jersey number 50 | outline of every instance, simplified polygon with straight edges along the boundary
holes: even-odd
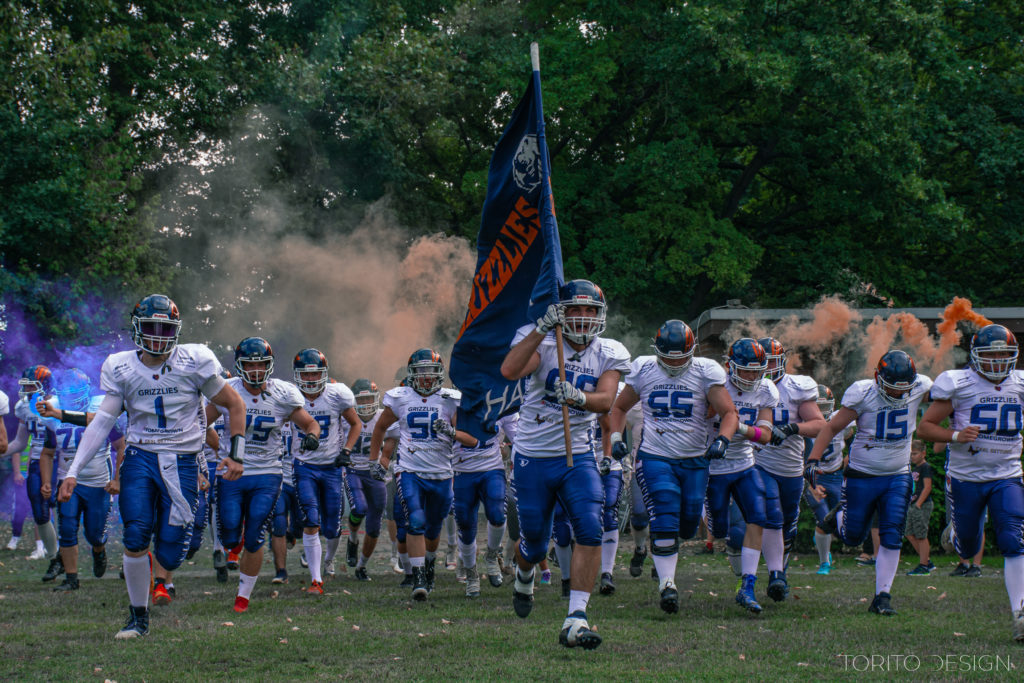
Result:
[[[993,433],[998,436],[1012,437],[1019,433],[1022,429],[1022,407],[1018,404],[995,404],[988,403],[975,405],[971,412],[970,423],[979,425],[981,433],[989,434]]]

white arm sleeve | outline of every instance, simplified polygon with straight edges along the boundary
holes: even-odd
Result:
[[[10,455],[16,453],[21,453],[27,447],[28,441],[28,430],[24,422],[19,422],[17,433],[15,439],[9,443],[8,447],[4,454],[5,455]]]
[[[99,449],[106,444],[111,430],[115,425],[122,408],[122,401],[120,397],[108,394],[104,396],[99,408],[83,434],[74,459],[69,468],[66,476],[77,479],[80,472],[95,456]]]
[[[207,380],[201,387],[201,392],[207,399],[211,400],[223,389],[226,384],[226,381],[218,375],[214,375]]]

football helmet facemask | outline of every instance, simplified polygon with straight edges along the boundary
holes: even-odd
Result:
[[[324,388],[328,382],[329,365],[325,355],[317,349],[313,348],[300,350],[293,360],[293,374],[295,383],[304,394],[319,394]]]
[[[35,394],[39,394],[42,397],[48,396],[52,394],[53,375],[49,368],[44,365],[34,365],[25,370],[18,382],[19,387],[18,390],[19,398],[26,399]]]
[[[355,397],[357,415],[365,421],[367,421],[375,415],[379,408],[380,403],[379,398],[379,390],[376,384],[368,379],[362,378],[355,381],[352,386],[352,390]]]
[[[559,290],[559,305],[564,312],[563,332],[566,339],[577,344],[588,344],[605,330],[606,322],[606,302],[602,290],[589,280],[577,279],[565,283]],[[593,316],[573,309],[573,315],[569,316],[569,309],[578,307],[592,307],[597,310]]]
[[[410,356],[407,365],[407,384],[422,396],[428,396],[441,389],[445,377],[443,363],[439,354],[431,349],[424,348],[416,351]]]
[[[77,368],[72,368],[68,370],[59,370],[54,376],[54,392],[58,398],[61,409],[77,411],[85,411],[88,406],[91,393],[91,380],[83,371]]]
[[[1014,370],[1019,351],[1017,342],[1013,333],[1002,325],[990,324],[978,331],[972,338],[970,348],[970,366],[981,375],[995,383],[1000,383]]]
[[[756,390],[764,377],[767,367],[767,361],[765,351],[759,342],[751,338],[741,338],[733,343],[730,347],[727,358],[729,379],[740,391],[751,392]],[[748,377],[741,376],[741,372],[752,375]]]
[[[132,340],[139,349],[156,356],[164,355],[170,352],[178,342],[181,325],[180,315],[177,306],[168,296],[153,294],[142,299],[136,306],[131,316],[132,332]]]

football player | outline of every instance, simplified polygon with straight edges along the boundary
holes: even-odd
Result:
[[[852,437],[853,428],[851,427],[836,434],[826,448],[817,467],[816,484],[813,488],[807,482],[804,494],[804,498],[815,516],[817,524],[815,530],[814,541],[819,557],[818,575],[830,575],[832,566],[831,546],[832,534],[826,533],[822,527],[823,521],[828,512],[840,502],[842,481],[843,454],[848,434]],[[831,389],[827,385],[819,384],[817,403],[825,419],[829,420],[834,412],[835,399]],[[807,449],[813,448],[813,440],[808,440]]]
[[[840,407],[819,434],[807,459],[806,478],[811,487],[815,487],[819,464],[836,435],[841,435],[847,426],[856,420],[857,432],[851,444],[840,503],[823,519],[824,531],[835,534],[847,545],[860,545],[869,532],[872,518],[877,510],[879,518],[880,545],[876,561],[876,590],[869,611],[886,616],[897,614],[891,603],[891,589],[898,566],[911,490],[910,459],[911,443],[917,424],[919,406],[927,399],[933,380],[917,372],[912,358],[901,350],[890,350],[879,359],[874,378],[856,381],[846,390]]]
[[[271,545],[275,567],[275,575],[271,583],[278,584],[288,584],[287,561],[287,551],[302,534],[302,514],[294,482],[294,460],[293,456],[294,434],[291,422],[283,424],[281,431],[283,448],[281,463],[282,467],[282,489],[276,503],[271,530]]]
[[[70,499],[81,471],[107,439],[120,412],[128,411],[127,448],[121,470],[120,512],[124,525],[124,571],[130,606],[129,619],[115,637],[126,640],[148,634],[151,567],[147,556],[151,540],[155,539],[154,556],[166,569],[175,570],[187,552],[198,491],[198,454],[205,438],[205,429],[199,415],[203,396],[228,413],[232,445],[229,457],[221,461],[224,480],[236,480],[242,473],[241,459],[245,440],[245,403],[220,375],[220,364],[204,344],[178,344],[181,322],[177,306],[165,295],[150,295],[141,300],[132,312],[132,338],[138,349],[109,355],[101,369],[101,388],[106,394],[80,440],[78,450],[60,489],[62,499]],[[62,422],[84,425],[85,415],[74,411],[63,411]]]
[[[558,290],[559,301],[550,305],[536,323],[519,328],[501,367],[501,374],[510,381],[528,377],[514,449],[513,485],[519,514],[520,540],[516,548],[516,565],[513,605],[518,616],[525,617],[532,611],[535,567],[547,556],[555,501],[560,500],[568,512],[578,542],[572,559],[569,613],[560,630],[559,642],[565,646],[592,649],[600,645],[601,637],[588,626],[586,610],[600,564],[603,490],[591,436],[596,415],[610,410],[621,375],[629,370],[629,354],[621,343],[601,337],[606,321],[606,302],[602,290],[589,280],[568,281]],[[561,406],[568,406],[573,467],[568,467]],[[554,327],[563,328],[564,363],[559,367]],[[558,379],[562,371],[566,380]]]
[[[297,449],[294,453],[294,481],[303,517],[303,547],[311,575],[312,591],[317,591],[322,582],[322,566],[326,568],[328,576],[334,576],[334,557],[340,540],[343,509],[344,467],[350,463],[352,450],[360,436],[361,423],[356,413],[353,393],[345,384],[330,380],[328,361],[322,352],[314,348],[300,350],[293,360],[294,381],[304,397],[304,408],[320,426],[320,442],[316,451]],[[320,538],[321,531],[327,541],[327,552],[324,558]],[[295,437],[299,442],[306,436],[300,431]],[[347,435],[343,443],[342,434]]]
[[[442,388],[445,375],[440,355],[431,349],[419,349],[410,356],[407,365],[407,386],[396,387],[387,392],[383,400],[384,407],[372,434],[369,461],[377,464],[378,476],[384,465],[381,461],[381,449],[388,429],[398,421],[400,428],[395,474],[397,479],[397,493],[404,511],[406,525],[405,534],[413,577],[413,600],[424,601],[434,586],[434,565],[442,528],[453,502],[452,477],[452,451],[455,435],[453,420],[461,395],[457,390]]]
[[[614,565],[619,542],[619,506],[622,492],[623,476],[623,467],[622,460],[611,457],[611,445],[610,438],[604,435],[611,433],[608,427],[608,417],[605,415],[598,418],[594,437],[595,443],[601,443],[601,448],[598,457],[598,468],[601,475],[604,494],[604,502],[602,512],[603,530],[601,548],[601,567],[599,592],[603,595],[613,595],[616,589],[613,579]],[[624,385],[621,381],[618,386],[620,391]]]
[[[361,430],[352,454],[352,462],[346,469],[345,489],[350,509],[349,520],[348,565],[355,568],[354,576],[358,581],[370,581],[366,565],[376,546],[380,533],[387,497],[386,477],[379,472],[376,477],[369,457],[373,431],[381,414],[379,391],[376,383],[364,378],[356,380],[352,386]],[[394,425],[385,435],[385,441],[382,449],[384,459],[390,461],[399,434],[398,425]],[[362,552],[358,552],[358,532],[365,519],[366,524]]]
[[[709,475],[709,460],[723,458],[738,425],[737,411],[726,388],[727,377],[721,366],[710,359],[694,357],[695,339],[689,327],[680,320],[669,320],[661,326],[654,341],[655,355],[637,357],[610,414],[612,454],[616,459],[623,459],[628,452],[621,433],[628,411],[639,402],[643,405],[644,432],[637,456],[636,476],[650,515],[651,552],[659,580],[660,606],[667,613],[678,612],[679,598],[674,581],[680,538],[694,537],[700,523]],[[708,426],[708,405],[720,419],[718,432],[712,441]]]
[[[320,425],[304,408],[304,399],[298,388],[290,383],[271,377],[274,365],[273,351],[268,341],[260,337],[247,337],[237,344],[234,352],[236,376],[225,382],[243,397],[246,413],[246,429],[243,474],[238,480],[221,477],[218,483],[217,499],[220,534],[226,547],[235,547],[241,540],[245,551],[239,562],[239,586],[234,605],[235,612],[247,611],[263,558],[264,535],[274,513],[283,480],[281,458],[284,447],[280,429],[285,422],[293,422],[304,434],[300,448],[307,451],[316,451],[320,445]],[[210,424],[216,419],[217,413],[226,414],[228,409],[215,403],[206,409]],[[314,582],[309,592],[323,595],[322,582]]]
[[[786,350],[778,340],[768,337],[758,340],[766,355],[767,363],[766,377],[776,385],[780,399],[773,411],[770,442],[755,453],[755,459],[766,488],[767,509],[771,510],[777,501],[782,513],[782,527],[776,530],[771,523],[762,534],[762,551],[769,573],[768,596],[777,601],[785,600],[789,593],[785,569],[788,563],[788,556],[796,535],[800,504],[804,486],[804,437],[814,438],[826,423],[817,404],[817,382],[808,376],[786,373]]]
[[[1024,642],[1024,538],[1021,533],[1024,522],[1024,485],[1022,481],[1021,459],[1024,393],[1024,372],[1015,368],[1020,348],[1014,334],[1003,326],[993,324],[980,328],[970,342],[970,362],[967,368],[944,371],[937,377],[931,391],[932,404],[925,413],[918,431],[919,438],[937,443],[947,443],[948,506],[952,511],[955,549],[964,566],[982,549],[984,513],[987,508],[994,528],[996,544],[1004,557],[1004,577],[1013,617],[1013,639]],[[940,426],[948,416],[951,428]]]
[[[33,553],[30,559],[49,559],[50,563],[45,575],[52,581],[64,571],[58,550],[58,541],[51,517],[51,509],[56,508],[56,467],[52,472],[50,497],[44,498],[40,493],[42,484],[39,467],[39,458],[44,446],[55,447],[55,443],[47,443],[47,419],[54,428],[57,422],[51,418],[42,418],[34,406],[41,399],[52,403],[52,373],[45,365],[35,365],[26,369],[19,380],[19,399],[15,406],[15,414],[19,421],[17,435],[8,445],[5,455],[11,455],[15,482],[20,478],[21,454],[29,445],[31,436],[28,472],[25,482],[33,516],[45,553]]]
[[[727,359],[728,369],[727,391],[737,409],[738,426],[724,457],[710,462],[707,498],[708,527],[712,537],[724,545],[730,530],[730,499],[734,500],[741,513],[745,526],[740,554],[741,583],[735,597],[736,603],[755,614],[763,611],[754,594],[757,567],[761,552],[763,530],[771,525],[781,530],[782,516],[777,504],[770,517],[766,505],[766,489],[760,473],[755,466],[753,444],[766,444],[770,441],[772,411],[779,399],[774,383],[762,380],[767,369],[766,356],[758,341],[743,337],[730,346]],[[710,418],[709,430],[720,430],[720,418],[717,414]]]
[[[106,524],[111,502],[111,494],[118,492],[118,467],[124,455],[124,436],[116,425],[109,435],[109,443],[114,446],[116,457],[112,460],[109,446],[100,448],[89,464],[81,468],[78,485],[68,500],[61,500],[58,505],[60,555],[66,574],[63,582],[54,591],[70,591],[79,589],[78,568],[78,536],[80,520],[84,522],[84,536],[92,547],[93,575],[98,578],[103,576],[107,568],[106,543],[107,539]],[[43,497],[49,497],[52,492],[50,482],[55,456],[59,458],[57,481],[62,480],[74,458],[86,427],[61,422],[53,432],[55,448],[44,447],[40,459]],[[99,396],[91,396],[91,383],[87,375],[77,368],[57,372],[55,379],[56,394],[62,410],[88,412],[87,421],[97,411],[103,399]],[[43,403],[40,415],[48,405]]]

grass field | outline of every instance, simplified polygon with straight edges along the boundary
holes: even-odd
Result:
[[[760,617],[747,614],[732,602],[736,581],[723,556],[683,555],[677,575],[682,602],[680,614],[670,616],[659,611],[656,583],[649,578],[650,559],[643,578],[631,579],[625,567],[632,548],[620,547],[616,595],[592,597],[588,615],[606,640],[597,651],[567,650],[556,643],[566,604],[560,597],[557,568],[551,586],[538,586],[534,613],[525,621],[512,613],[510,583],[496,590],[483,581],[481,599],[467,600],[453,573],[440,568],[437,588],[426,604],[413,604],[386,563],[389,544],[385,539],[371,568],[373,583],[358,583],[349,572],[340,572],[321,599],[306,596],[300,589],[308,574],[298,566],[298,548],[289,554],[290,585],[273,587],[271,566],[266,564],[248,613],[239,616],[231,608],[237,580],[234,572],[228,584],[215,583],[208,547],[175,575],[178,598],[170,606],[153,608],[150,636],[137,642],[112,639],[126,615],[126,593],[118,575],[120,544],[110,543],[111,568],[103,579],[91,578],[91,559],[82,553],[81,590],[69,594],[55,593],[39,580],[47,563],[26,560],[27,550],[0,551],[0,676],[4,680],[285,680],[387,679],[626,680],[657,678],[845,680],[864,677],[928,680],[1020,680],[1024,669],[1024,649],[1010,640],[1010,617],[998,558],[977,579],[949,578],[950,558],[936,555],[939,570],[928,577],[904,577],[911,564],[904,562],[892,592],[899,615],[888,619],[866,612],[873,589],[873,569],[857,567],[851,556],[837,557],[838,568],[828,578],[815,575],[816,557],[800,557],[789,570],[792,596],[777,605],[764,596],[765,577],[759,579],[758,596],[767,609]],[[0,545],[8,540],[9,527],[0,532]]]

